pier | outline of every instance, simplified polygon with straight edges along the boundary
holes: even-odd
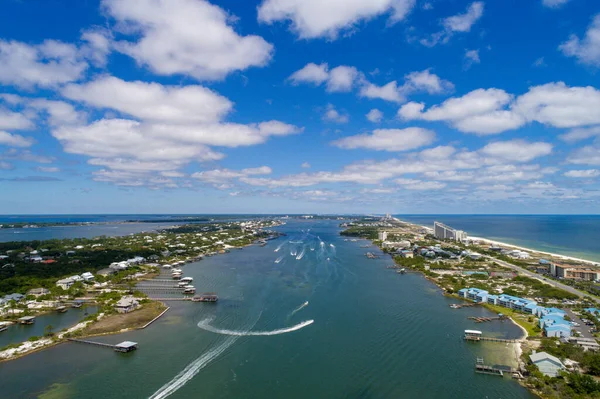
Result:
[[[477,330],[465,330],[464,340],[469,341],[476,341],[474,342],[483,341],[497,342],[508,343],[515,343],[520,341],[517,339],[507,339],[490,337],[486,337],[482,336],[482,332]]]
[[[450,307],[454,309],[459,309],[465,307],[471,307],[481,305],[478,303],[466,303],[464,304],[451,304]]]
[[[514,378],[522,378],[522,376],[518,370],[509,366],[499,365],[495,365],[491,366],[489,365],[485,365],[483,358],[477,358],[475,366],[475,372],[483,374],[495,375],[503,377],[505,373],[509,373]]]
[[[496,317],[472,317],[474,316],[468,317],[468,319],[473,320],[477,323],[489,322],[495,320],[506,320],[507,318],[506,316],[500,315]]]
[[[68,341],[104,347],[111,348],[115,351],[124,353],[132,351],[137,349],[137,343],[130,341],[125,341],[115,345],[111,344],[93,341],[72,338],[68,338]]]

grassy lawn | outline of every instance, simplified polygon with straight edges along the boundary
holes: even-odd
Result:
[[[488,304],[484,304],[484,306],[494,312],[503,314],[510,317],[517,323],[521,326],[527,330],[528,336],[533,337],[537,337],[541,336],[541,331],[535,331],[534,328],[538,326],[536,318],[531,315],[526,314],[519,312],[503,307],[495,305]],[[533,323],[528,320],[531,316],[533,319]]]
[[[140,328],[160,314],[165,309],[165,305],[159,302],[145,303],[142,308],[129,313],[119,314],[112,314],[103,318],[99,321],[94,323],[83,331],[83,335],[95,335],[109,333],[116,333],[123,329],[129,329]]]

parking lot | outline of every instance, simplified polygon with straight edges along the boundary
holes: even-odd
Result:
[[[575,331],[578,331],[581,335],[582,337],[589,338],[595,338],[589,330],[594,326],[589,326],[584,323],[579,316],[574,313],[571,309],[564,309],[569,317],[570,317],[572,321],[579,324],[579,326],[577,326],[573,327]]]

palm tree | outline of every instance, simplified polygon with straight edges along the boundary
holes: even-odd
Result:
[[[49,324],[44,329],[44,335],[46,336],[50,336],[54,335],[53,330],[53,326]]]

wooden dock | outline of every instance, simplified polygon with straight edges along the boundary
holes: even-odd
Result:
[[[466,336],[463,338],[467,341],[475,341],[473,342],[482,341],[498,342],[509,343],[516,343],[520,341],[517,339],[506,339],[490,337],[485,337],[481,336],[477,337],[470,336]]]
[[[126,353],[137,349],[137,342],[125,341],[115,345],[111,344],[94,341],[84,340],[82,339],[68,338],[68,341],[86,344],[110,348],[117,352]]]
[[[449,305],[450,307],[454,309],[458,309],[466,307],[471,307],[478,306],[481,304],[479,303],[465,303],[463,304],[453,304]]]
[[[505,372],[511,375],[515,375],[516,374],[520,376],[520,374],[518,370],[509,366],[499,365],[495,365],[491,366],[486,364],[485,366],[483,358],[477,358],[475,366],[475,372],[483,374],[495,375],[503,377]]]
[[[489,317],[476,317],[470,316],[472,317],[468,317],[468,319],[473,320],[477,323],[489,322],[495,320],[505,320],[506,318],[505,316]]]

